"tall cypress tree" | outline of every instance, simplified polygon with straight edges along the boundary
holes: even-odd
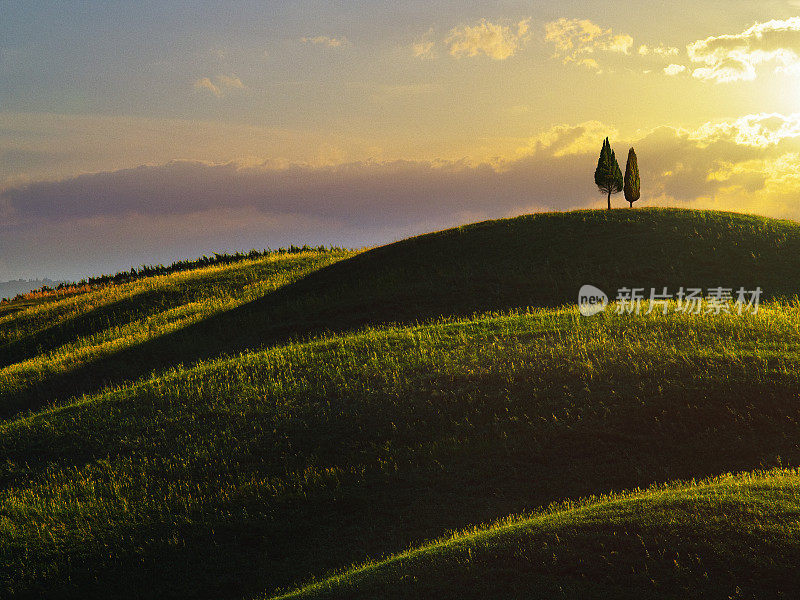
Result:
[[[619,193],[623,188],[623,176],[613,150],[611,148],[610,143],[607,137],[603,144],[595,174],[595,182],[599,190],[607,194],[608,206],[608,210],[611,210],[611,206],[610,197],[612,193]]]
[[[640,198],[640,181],[637,157],[633,148],[630,148],[627,161],[624,179],[624,194],[625,198],[629,203],[631,209],[634,202]]]

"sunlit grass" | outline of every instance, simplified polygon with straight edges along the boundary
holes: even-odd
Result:
[[[81,556],[100,570],[110,569],[125,579],[126,564],[145,564],[169,581],[199,557],[190,553],[190,539],[212,535],[223,546],[201,559],[253,561],[250,547],[234,549],[249,528],[286,553],[288,562],[302,559],[324,571],[337,565],[336,555],[312,560],[315,535],[294,539],[282,533],[297,520],[336,531],[334,507],[366,489],[378,490],[376,505],[383,503],[381,488],[395,489],[396,497],[418,502],[401,481],[424,481],[428,491],[448,495],[468,484],[477,497],[448,500],[467,516],[500,516],[510,505],[521,509],[590,490],[611,490],[659,480],[652,451],[687,453],[662,459],[662,467],[675,476],[706,473],[719,465],[744,466],[726,455],[734,441],[786,430],[800,415],[797,403],[800,311],[795,304],[773,304],[754,315],[616,315],[612,310],[587,320],[573,308],[524,311],[400,328],[375,328],[176,369],[150,379],[9,422],[0,428],[0,450],[6,459],[0,503],[3,544],[13,575],[5,584],[10,591],[50,585],[71,573],[70,557]],[[523,461],[537,461],[565,442],[587,463],[576,467],[584,481],[565,485],[557,468],[531,488]],[[796,444],[782,435],[747,448],[745,464],[755,467],[797,454]],[[408,525],[409,535],[388,534],[387,544],[435,536],[437,518],[422,515]],[[492,490],[466,483],[476,477],[489,481],[497,469],[510,469],[507,498],[493,500]],[[302,563],[280,562],[284,571],[261,573],[264,583],[285,584],[305,570]],[[359,533],[341,531],[340,556],[351,559],[359,555]],[[600,430],[629,442],[612,444],[593,438]],[[705,449],[710,430],[721,430],[717,449]],[[640,476],[618,472],[635,464],[644,471]],[[460,517],[451,515],[443,521],[457,526]]]
[[[289,255],[277,254],[228,266],[216,266],[150,278],[115,286],[107,286],[57,302],[46,303],[0,318],[0,342],[5,341],[5,348],[0,348],[0,360],[4,354],[18,360],[0,369],[0,388],[6,398],[35,384],[149,340],[176,331],[210,316],[259,298],[318,269],[350,255],[346,252],[305,252]]]
[[[362,253],[300,253],[145,279],[23,309],[0,318],[0,589],[3,597],[270,597],[282,591],[304,597],[685,597],[696,587],[713,596],[745,596],[753,590],[794,591],[790,561],[797,556],[797,473],[763,469],[800,465],[800,304],[792,300],[800,234],[796,225],[744,216],[682,211],[582,211],[477,224]],[[756,314],[682,314],[618,315],[614,305],[588,319],[573,306],[579,285],[590,282],[609,292],[634,278],[637,285],[760,285],[772,294]],[[722,473],[751,471],[751,475],[707,480]]]
[[[800,548],[800,474],[795,470],[775,470],[723,476],[700,482],[666,484],[645,490],[587,498],[579,502],[563,502],[533,514],[506,518],[489,526],[465,530],[379,561],[368,562],[321,581],[311,583],[295,591],[274,596],[275,600],[310,598],[404,598],[418,596],[452,598],[518,597],[535,598],[571,597],[574,593],[583,598],[656,598],[712,596],[764,597],[778,591],[787,595],[798,590],[798,583],[792,574]]]

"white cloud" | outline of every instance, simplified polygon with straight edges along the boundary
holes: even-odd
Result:
[[[545,40],[554,46],[554,57],[562,59],[565,64],[571,62],[600,71],[600,67],[596,59],[587,57],[601,51],[622,54],[629,54],[633,45],[633,38],[626,34],[614,34],[611,28],[605,29],[589,20],[559,18],[557,21],[550,22],[545,25]]]
[[[534,138],[519,151],[522,156],[528,156],[553,168],[563,159],[584,166],[596,161],[602,139],[608,135],[618,155],[624,155],[624,150],[631,146],[636,148],[639,159],[646,204],[681,206],[752,212],[778,217],[799,219],[800,213],[796,201],[800,185],[800,114],[752,114],[731,121],[709,122],[694,130],[669,127],[661,127],[626,139],[605,124],[596,122],[556,126]],[[591,190],[587,187],[586,203],[592,202]],[[578,185],[571,178],[563,183],[569,186]],[[585,178],[585,173],[578,172],[575,178]]]
[[[343,37],[333,37],[322,35],[312,37],[304,37],[300,40],[302,43],[316,45],[322,45],[333,48],[336,48],[344,46],[348,44],[347,38]]]
[[[196,80],[193,85],[195,89],[208,91],[217,97],[223,96],[226,89],[244,89],[245,87],[240,78],[234,75],[217,75],[213,81],[208,77],[203,77]]]
[[[412,49],[413,55],[418,58],[425,59],[429,59],[434,58],[435,54],[434,49],[436,43],[429,38],[433,35],[433,28],[430,28],[426,34],[421,38],[414,42]]]
[[[629,54],[633,44],[633,38],[628,35],[625,34],[621,35],[616,35],[612,37],[611,41],[608,45],[608,51],[625,54]]]
[[[514,26],[491,23],[484,18],[478,25],[453,28],[445,41],[449,48],[450,55],[458,58],[466,56],[473,57],[482,54],[496,60],[503,60],[514,55],[529,39],[529,27],[530,19],[521,20]]]
[[[764,148],[770,146],[774,146],[785,140],[792,140],[800,137],[800,113],[785,115],[777,113],[761,113],[743,116],[731,122],[723,121],[706,123],[692,134],[692,138],[707,143],[723,140],[729,140],[739,145]]]
[[[717,82],[715,83],[728,83],[738,81],[753,81],[756,77],[756,71],[754,65],[746,59],[730,56],[721,59],[711,66],[698,68],[693,71],[692,76],[698,79]]]
[[[673,76],[680,74],[686,71],[686,67],[684,65],[674,64],[670,64],[662,70],[666,75]]]
[[[643,56],[652,55],[664,57],[677,56],[679,53],[679,49],[675,47],[661,45],[652,47],[645,45],[641,45],[638,49],[638,53]]]
[[[583,58],[575,61],[578,65],[587,67],[594,70],[599,74],[603,72],[599,64],[595,59],[589,58]]]
[[[691,60],[702,65],[693,71],[693,76],[699,79],[722,83],[754,80],[757,75],[757,67],[765,63],[775,63],[775,71],[796,71],[800,65],[800,17],[793,17],[783,20],[774,20],[763,23],[757,23],[740,33],[713,36],[690,43],[686,48]]]

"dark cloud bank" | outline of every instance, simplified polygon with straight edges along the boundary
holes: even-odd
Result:
[[[6,191],[1,195],[12,216],[22,222],[75,220],[96,217],[121,217],[132,214],[152,216],[187,215],[202,211],[250,207],[266,214],[312,216],[318,220],[329,219],[357,226],[384,226],[399,225],[466,212],[502,214],[517,207],[532,205],[559,208],[576,205],[576,198],[586,197],[587,185],[571,176],[575,168],[586,170],[590,165],[583,156],[577,163],[573,156],[543,164],[532,159],[518,161],[501,171],[487,165],[472,166],[456,163],[437,165],[423,162],[357,163],[321,168],[297,166],[281,169],[262,167],[241,167],[235,164],[210,165],[198,162],[174,162],[160,166],[146,166],[113,172],[90,174],[55,182],[39,182]]]
[[[558,210],[605,205],[591,181],[597,153],[589,149],[560,154],[584,133],[579,127],[563,129],[557,137],[533,143],[528,156],[496,165],[443,162],[361,162],[328,167],[292,166],[285,168],[177,161],[162,165],[83,175],[59,181],[36,182],[0,191],[0,211],[6,235],[0,265],[15,276],[60,276],[126,267],[144,262],[158,262],[208,251],[308,243],[352,245],[375,244],[445,226],[539,210]],[[756,173],[742,180],[712,181],[708,176],[723,159],[733,164],[761,157],[765,151],[736,144],[729,139],[709,139],[699,142],[683,132],[663,127],[636,141],[645,193],[642,204],[664,200],[690,201],[701,196],[711,196],[722,186],[740,185],[753,192],[764,186],[764,177]],[[624,161],[626,145],[616,148]]]

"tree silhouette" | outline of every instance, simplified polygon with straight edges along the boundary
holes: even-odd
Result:
[[[640,198],[640,181],[637,157],[633,148],[630,148],[627,161],[624,179],[624,194],[625,198],[629,203],[631,209],[634,202]]]
[[[623,188],[623,176],[607,137],[603,144],[595,174],[595,182],[599,190],[607,194],[608,204],[608,210],[611,210],[611,205],[610,198],[612,193],[619,193]]]

